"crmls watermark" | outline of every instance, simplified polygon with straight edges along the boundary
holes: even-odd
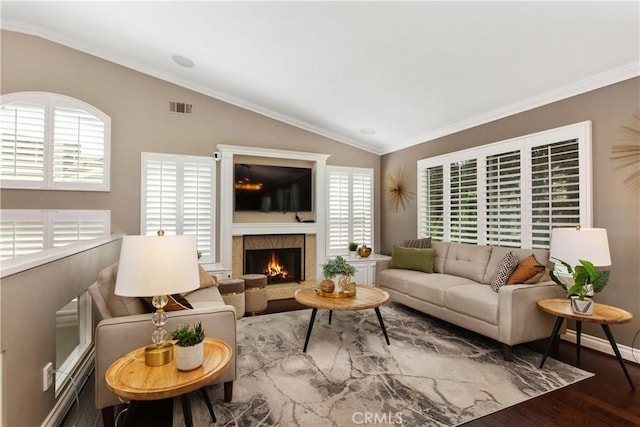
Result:
[[[357,425],[366,424],[402,424],[402,412],[394,413],[390,412],[386,413],[362,412],[355,412],[352,416],[352,422]]]

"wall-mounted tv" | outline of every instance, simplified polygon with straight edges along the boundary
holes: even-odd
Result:
[[[235,211],[290,212],[307,212],[312,211],[312,168],[306,168],[236,163],[234,167],[235,197]]]

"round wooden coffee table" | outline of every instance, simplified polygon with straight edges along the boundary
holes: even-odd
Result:
[[[576,357],[578,366],[580,362],[580,348],[582,321],[587,322],[600,324],[632,389],[635,390],[635,386],[627,370],[612,333],[609,327],[610,324],[619,324],[626,323],[632,320],[632,314],[622,309],[608,305],[595,303],[592,315],[585,315],[573,312],[569,299],[558,299],[546,299],[538,301],[539,308],[544,311],[557,317],[551,336],[544,355],[539,366],[542,368],[554,342],[559,339],[559,331],[563,323],[564,319],[571,319],[576,321],[576,340],[577,352]]]
[[[191,371],[179,371],[175,365],[175,360],[163,366],[151,367],[145,365],[144,347],[136,349],[118,359],[110,366],[105,375],[105,379],[108,387],[113,393],[125,399],[131,400],[130,410],[125,415],[124,426],[128,416],[136,407],[138,401],[157,400],[181,396],[185,421],[186,426],[192,426],[191,408],[188,394],[199,389],[215,424],[215,415],[210,401],[203,387],[222,374],[227,368],[231,360],[232,350],[228,344],[221,340],[210,338],[204,338],[204,357],[202,366]]]
[[[341,311],[354,311],[374,308],[380,325],[388,346],[390,344],[386,329],[380,312],[379,307],[389,301],[389,294],[385,291],[377,287],[366,285],[356,285],[356,294],[354,297],[338,298],[333,298],[321,296],[316,293],[316,288],[307,288],[296,290],[294,297],[297,302],[313,309],[306,336],[303,352],[306,352],[310,336],[318,309],[323,309],[330,310],[329,319],[329,324],[331,324],[332,314],[332,310]]]

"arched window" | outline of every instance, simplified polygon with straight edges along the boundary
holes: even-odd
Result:
[[[20,92],[2,96],[0,111],[0,188],[77,190],[86,191],[109,191],[110,129],[110,118],[100,110],[80,100],[57,94],[41,92]]]

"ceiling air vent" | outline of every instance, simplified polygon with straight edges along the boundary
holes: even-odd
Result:
[[[170,101],[169,111],[173,113],[184,114],[192,114],[192,104],[191,104],[180,102]]]

